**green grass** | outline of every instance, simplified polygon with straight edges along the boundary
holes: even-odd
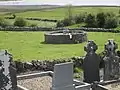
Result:
[[[68,11],[67,7],[63,7],[63,8],[47,9],[45,9],[37,11],[29,11],[16,13],[16,16],[19,17],[23,17],[23,18],[28,17],[32,17],[36,18],[35,17],[39,18],[50,19],[55,19],[59,20],[63,19],[68,16],[68,14],[67,16]],[[72,13],[73,17],[74,15],[87,12],[87,13],[91,13],[95,14],[99,12],[112,12],[116,14],[118,17],[119,12],[118,14],[119,10],[119,7],[74,7],[76,6],[72,7]],[[35,21],[30,20],[29,21],[28,19],[29,23],[33,23],[36,24],[41,27],[55,27],[56,25],[56,23],[52,22]],[[83,25],[84,24],[74,24],[76,25],[69,26],[67,27],[74,28],[79,27]],[[15,21],[13,20],[7,20],[11,23],[12,23]],[[4,15],[5,17],[9,17],[10,16],[11,18],[11,15]],[[0,12],[2,14],[3,16],[3,12]],[[119,29],[118,27],[117,29]]]
[[[47,9],[43,10],[37,11],[30,11],[24,12],[16,13],[17,16],[26,17],[36,17],[50,19],[56,19],[60,20],[67,16],[67,12],[68,14],[67,9],[66,7],[63,8],[49,9],[45,10]],[[72,14],[74,15],[85,12],[89,13],[93,13],[96,14],[98,12],[103,12],[101,11],[106,12],[113,12],[117,14],[118,14],[119,10],[119,8],[117,7],[72,7]]]
[[[45,44],[41,43],[44,42],[44,33],[46,32],[9,32],[1,31],[0,34],[0,49],[6,49],[11,53],[13,54],[14,58],[14,60],[18,60],[19,59],[23,61],[29,61],[35,59],[42,59],[40,60],[51,59],[49,60],[53,59],[62,58],[66,58],[74,56],[81,56],[85,55],[84,46],[87,43],[77,44]],[[100,33],[94,32],[89,32],[88,35],[88,39],[91,40],[95,40],[95,41],[99,47],[98,48],[97,52],[99,52],[103,51],[104,47],[104,45],[107,41],[109,39],[113,38],[118,44],[120,50],[120,34],[110,33],[106,33],[98,32]]]
[[[66,27],[68,28],[79,28],[86,25],[84,24],[86,23],[79,23],[81,24],[76,24],[69,26]]]

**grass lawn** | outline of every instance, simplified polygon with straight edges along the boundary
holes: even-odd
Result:
[[[13,54],[14,58],[14,60],[18,60],[19,59],[25,61],[29,61],[35,59],[42,59],[40,60],[50,59],[65,58],[75,56],[81,56],[85,55],[85,51],[83,49],[85,48],[83,48],[86,43],[78,44],[45,44],[41,43],[44,42],[44,33],[46,32],[11,32],[1,31],[0,34],[0,49],[6,49],[11,53]],[[104,45],[107,41],[107,39],[111,39],[112,37],[118,44],[120,49],[120,34],[110,33],[106,33],[98,32],[100,33],[94,32],[89,32],[88,35],[88,39],[91,40],[95,40],[95,41],[99,47],[97,51],[98,52],[99,52],[103,51],[104,47]]]
[[[17,16],[24,17],[36,17],[41,18],[52,19],[56,19],[60,20],[67,16],[68,11],[67,7],[65,7],[63,8],[49,9],[47,9],[43,10],[45,9],[38,11],[30,11],[24,12],[16,13]],[[117,7],[72,7],[72,14],[74,15],[85,12],[89,13],[93,13],[96,14],[98,12],[103,12],[101,11],[106,12],[113,12],[117,14],[118,14],[119,10],[119,8]]]

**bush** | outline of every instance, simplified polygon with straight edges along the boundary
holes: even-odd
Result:
[[[62,21],[58,21],[56,26],[59,27],[64,27],[64,25]]]
[[[101,12],[99,13],[97,13],[96,18],[97,23],[97,27],[102,28],[104,28],[106,15],[104,14],[106,13]]]
[[[74,18],[76,24],[78,24],[84,22],[85,20],[86,15],[84,14],[78,14],[80,15],[76,15]]]
[[[29,26],[32,27],[37,27],[37,24],[33,23]]]
[[[105,28],[109,29],[112,28],[116,28],[118,25],[118,21],[115,17],[111,18],[113,17],[110,17],[106,18],[104,29]]]
[[[27,21],[24,19],[20,17],[18,18],[16,18],[14,24],[14,26],[18,26],[21,27],[27,26]]]
[[[5,27],[11,25],[2,17],[0,17],[0,25],[1,27]]]
[[[80,73],[82,70],[80,68],[76,67],[74,69],[75,74],[76,73]]]
[[[95,16],[91,14],[88,14],[86,18],[85,17],[85,22],[87,27],[96,27],[96,23]]]
[[[72,25],[72,20],[71,20],[67,18],[66,17],[63,21],[63,25],[66,26]]]
[[[74,20],[66,18],[65,19],[57,22],[57,27],[62,27],[71,25],[75,23]]]

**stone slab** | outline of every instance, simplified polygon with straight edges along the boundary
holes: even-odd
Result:
[[[67,62],[69,63],[56,64],[54,68],[54,72],[53,77],[52,86],[53,90],[73,90],[73,63],[71,62]]]

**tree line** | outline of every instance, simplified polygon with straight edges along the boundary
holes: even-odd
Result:
[[[92,13],[86,14],[88,13],[82,13],[78,15],[72,16],[72,18],[69,18],[69,15],[66,19],[65,17],[64,19],[57,22],[57,27],[62,27],[69,26],[75,24],[85,23],[85,26],[83,27],[92,28],[107,28],[105,29],[116,28],[119,24],[119,17],[114,14],[115,13],[109,12],[104,13],[106,12],[100,12],[96,14],[90,14]]]

